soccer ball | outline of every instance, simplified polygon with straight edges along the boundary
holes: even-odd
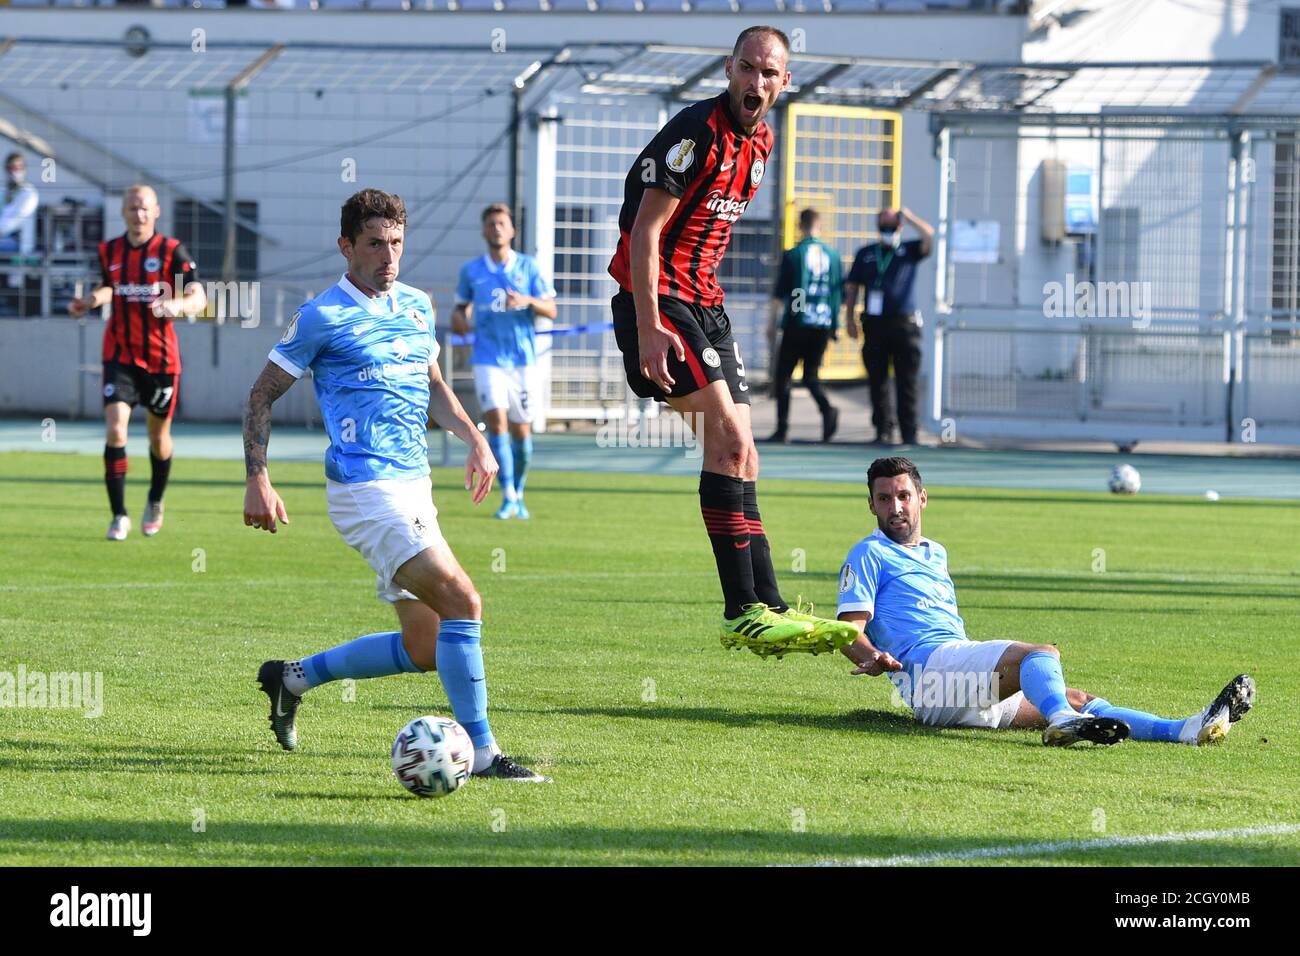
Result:
[[[1127,464],[1121,464],[1113,468],[1108,481],[1108,487],[1111,492],[1117,494],[1134,495],[1139,492],[1141,485],[1141,476],[1135,468]]]
[[[395,776],[408,790],[420,796],[442,797],[458,789],[469,778],[474,758],[474,745],[462,726],[452,719],[432,715],[415,718],[399,731],[392,748],[392,765]]]

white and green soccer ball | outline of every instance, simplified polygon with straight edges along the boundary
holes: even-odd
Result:
[[[441,797],[455,791],[469,778],[474,760],[474,746],[468,734],[460,724],[449,718],[431,715],[415,718],[399,731],[392,748],[392,765],[395,776],[411,793],[426,797]]]
[[[1108,483],[1108,487],[1111,492],[1116,494],[1135,495],[1141,490],[1141,477],[1138,471],[1132,465],[1122,464],[1114,467],[1111,472]]]

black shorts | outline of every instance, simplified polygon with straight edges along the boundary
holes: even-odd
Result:
[[[722,305],[708,307],[691,304],[670,296],[660,295],[658,300],[661,323],[682,339],[687,361],[681,363],[673,350],[669,351],[667,359],[668,370],[675,383],[669,395],[676,397],[688,396],[715,381],[725,381],[735,404],[750,404],[749,388],[738,346],[732,335],[729,319]],[[621,289],[611,300],[614,329],[618,345],[622,353],[627,381],[633,392],[640,397],[664,400],[667,396],[660,388],[641,374],[636,316],[633,294]]]
[[[103,364],[103,402],[105,406],[115,402],[123,402],[132,407],[142,403],[150,413],[163,418],[171,418],[175,408],[179,375],[171,373],[152,373],[138,366],[109,361]]]

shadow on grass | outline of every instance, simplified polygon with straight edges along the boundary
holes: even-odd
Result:
[[[28,739],[0,743],[0,772],[58,773],[81,778],[108,773],[133,773],[144,774],[162,772],[177,774],[203,773],[218,776],[264,776],[279,772],[277,767],[260,763],[263,758],[281,759],[282,751],[269,740],[252,742],[247,745],[215,748],[179,745],[165,746],[142,743],[102,744],[83,740],[70,750],[62,740],[44,740]],[[360,750],[352,752],[332,751],[305,752],[293,759],[366,759],[370,754]]]
[[[669,706],[648,703],[638,706],[525,708],[495,707],[496,712],[542,715],[558,715],[612,719],[625,719],[717,724],[722,726],[746,728],[761,727],[775,724],[860,733],[916,735],[943,735],[945,730],[919,724],[910,716],[901,712],[864,709],[842,713],[818,714],[799,711],[740,711],[713,707]]]
[[[812,864],[823,862],[879,861],[898,855],[964,853],[991,847],[1033,846],[1046,842],[1041,835],[1003,834],[982,839],[934,836],[894,828],[876,818],[868,834],[793,832],[785,821],[766,829],[739,827],[553,825],[516,821],[504,832],[442,822],[443,801],[425,801],[399,795],[392,799],[407,802],[413,823],[375,822],[246,822],[229,818],[199,834],[191,833],[190,821],[0,818],[0,853],[46,854],[51,861],[65,862],[68,855],[155,852],[151,862],[181,862],[205,865],[282,865],[287,857],[299,864],[518,865],[542,863],[643,865],[693,863],[742,865],[769,862]],[[1039,861],[1153,866],[1198,864],[1295,865],[1295,847],[1253,845],[1245,840],[1215,839],[1193,842],[1099,848],[1060,847],[1007,855],[1007,862]]]

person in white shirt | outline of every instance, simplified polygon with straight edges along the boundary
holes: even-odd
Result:
[[[39,203],[39,196],[35,187],[25,179],[27,170],[25,159],[20,152],[9,153],[5,160],[6,180],[3,206],[0,210],[0,253],[16,253],[20,255],[30,255],[36,250],[36,216]]]

